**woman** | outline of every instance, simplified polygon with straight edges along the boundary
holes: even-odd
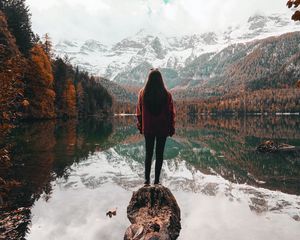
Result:
[[[163,161],[163,154],[167,136],[173,136],[175,132],[175,112],[171,95],[165,87],[161,73],[158,69],[151,69],[145,87],[139,91],[138,102],[136,113],[138,121],[137,125],[142,135],[144,133],[146,150],[145,167],[145,185],[150,185],[150,175],[154,145],[156,140],[156,153],[155,176],[154,184],[159,184],[159,179]]]

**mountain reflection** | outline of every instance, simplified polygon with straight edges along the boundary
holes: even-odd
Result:
[[[179,123],[182,127],[177,131],[177,135],[189,140],[201,154],[198,154],[188,150],[185,159],[190,159],[193,165],[198,166],[202,171],[206,172],[211,169],[230,181],[240,183],[247,183],[253,185],[294,194],[300,194],[300,151],[286,152],[282,152],[271,154],[265,154],[255,151],[256,147],[263,141],[270,140],[293,145],[300,146],[300,121],[298,117],[258,117],[236,118],[224,118],[205,117],[194,120],[190,125],[184,119]]]
[[[31,214],[30,210],[36,200],[41,198],[47,201],[51,199],[56,183],[67,189],[75,189],[81,186],[90,189],[94,189],[109,183],[130,190],[142,184],[143,174],[144,148],[144,140],[135,127],[135,117],[117,117],[112,119],[103,120],[89,119],[84,121],[70,120],[65,122],[61,121],[48,121],[36,123],[24,124],[12,131],[5,143],[11,146],[11,153],[12,165],[7,169],[1,172],[2,179],[19,181],[20,186],[10,191],[4,199],[4,205],[0,208],[2,225],[11,221],[11,219],[22,219],[22,221],[14,221],[14,226],[9,228],[1,227],[1,233],[10,238],[24,238],[31,220]],[[257,212],[266,211],[270,206],[276,210],[285,207],[280,205],[268,205],[265,199],[274,197],[269,192],[265,193],[259,192],[254,188],[238,185],[232,189],[231,184],[245,184],[272,190],[278,190],[284,193],[300,195],[300,155],[298,151],[267,154],[258,153],[254,150],[258,144],[265,140],[273,140],[294,145],[300,146],[300,119],[291,117],[258,117],[236,118],[200,117],[194,116],[177,120],[177,127],[176,136],[168,139],[165,152],[165,160],[162,176],[164,182],[174,190],[181,190],[187,192],[199,192],[206,195],[214,196],[221,192],[230,198],[235,199],[239,198],[235,190],[246,193],[250,196],[248,200],[250,208]],[[279,195],[283,205],[288,202],[284,195]]]

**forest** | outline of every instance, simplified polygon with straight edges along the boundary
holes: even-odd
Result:
[[[16,165],[19,158],[14,158],[15,143],[10,142],[10,135],[18,126],[22,126],[25,120],[28,124],[35,122],[41,127],[42,137],[35,140],[38,145],[30,144],[33,148],[43,148],[34,160],[41,161],[52,170],[53,157],[42,153],[55,146],[53,139],[54,132],[59,133],[70,130],[70,124],[64,121],[64,128],[55,129],[55,122],[61,119],[75,121],[92,115],[107,116],[112,113],[113,98],[106,89],[97,80],[94,76],[90,76],[87,72],[80,71],[77,67],[71,65],[68,57],[60,58],[54,57],[51,40],[48,34],[41,38],[32,31],[31,22],[31,14],[24,0],[0,0],[0,177],[0,212],[2,223],[7,222],[9,226],[17,225],[14,231],[1,225],[0,236],[8,232],[6,239],[24,239],[18,235],[18,231],[27,225],[29,211],[26,207],[15,210],[13,202],[23,198],[24,206],[29,206],[33,195],[21,196],[16,193],[21,186],[29,189],[42,186],[39,192],[48,191],[51,174],[43,169],[38,172],[43,179],[38,180],[42,185],[26,184],[12,173],[12,167]],[[16,214],[11,218],[5,212],[9,208]],[[50,119],[54,121],[41,121]],[[24,142],[20,148],[25,147]],[[22,234],[26,232],[21,230]],[[18,175],[22,176],[23,172]],[[23,224],[19,224],[22,220]]]
[[[66,119],[77,117],[81,118],[92,115],[106,115],[111,113],[113,101],[112,97],[104,87],[92,76],[85,72],[80,71],[77,67],[72,66],[67,56],[63,58],[55,58],[52,49],[52,43],[48,34],[42,37],[40,37],[33,32],[31,26],[31,16],[29,9],[26,5],[24,0],[5,1],[1,0],[0,3],[0,106],[0,123],[11,123],[17,120],[36,120],[62,118]]]
[[[300,88],[288,88],[286,89],[262,89],[255,91],[242,91],[238,94],[228,94],[224,96],[214,97],[207,99],[197,99],[177,100],[176,105],[177,115],[181,117],[184,115],[194,116],[215,114],[222,115],[227,115],[262,114],[268,114],[272,115],[284,113],[290,113],[299,114],[300,110]]]

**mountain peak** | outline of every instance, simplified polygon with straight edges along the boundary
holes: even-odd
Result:
[[[137,32],[136,32],[135,36],[143,36],[154,35],[155,33],[149,29],[143,28],[141,29]]]
[[[201,63],[217,54],[230,45],[240,43],[244,44],[251,41],[265,38],[271,36],[277,36],[284,33],[298,30],[299,26],[291,21],[287,20],[287,15],[281,14],[264,15],[260,14],[255,14],[245,22],[239,25],[230,27],[225,31],[182,34],[180,32],[175,36],[169,35],[146,28],[141,29],[133,35],[127,37],[118,42],[107,47],[97,40],[91,39],[84,41],[62,41],[59,45],[55,45],[56,53],[61,56],[68,54],[72,56],[72,63],[94,74],[98,74],[114,81],[122,81],[139,83],[144,82],[145,77],[142,73],[149,71],[149,65],[163,69],[167,69],[167,78],[174,79],[178,74],[178,72],[188,72],[186,66],[196,59]],[[223,52],[223,56],[230,56],[236,51],[240,51],[239,47],[234,47]],[[197,69],[199,64],[196,63],[190,75],[186,74],[186,79],[192,79],[196,77],[192,73]],[[204,73],[200,73],[197,77],[201,78]],[[206,72],[209,67],[202,72]],[[241,48],[245,48],[242,44]]]
[[[106,46],[100,42],[96,40],[92,39],[89,39],[84,42],[84,43],[81,47],[81,51],[87,52],[85,51],[92,52],[104,52],[108,50]]]
[[[248,23],[253,22],[261,21],[267,19],[267,17],[265,15],[261,14],[255,14],[251,16],[248,18]]]

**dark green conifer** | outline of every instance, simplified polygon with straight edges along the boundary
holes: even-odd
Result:
[[[32,48],[35,36],[34,35],[31,28],[31,15],[28,7],[25,3],[25,0],[0,0],[0,10],[3,11],[6,16],[8,24],[9,29],[16,39],[16,42],[21,52],[22,53],[27,56],[31,48]]]

